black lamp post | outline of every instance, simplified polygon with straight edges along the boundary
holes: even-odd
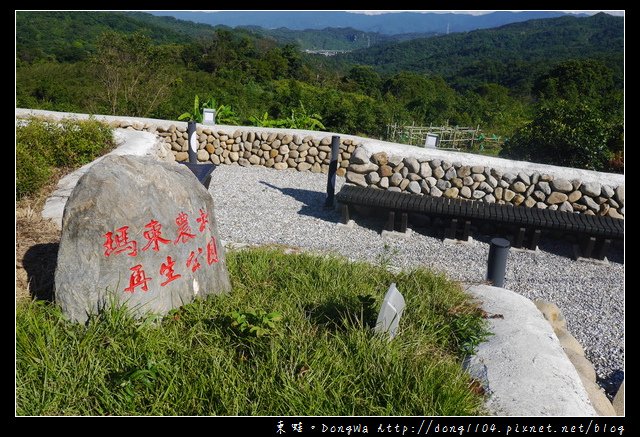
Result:
[[[211,181],[211,174],[215,167],[213,163],[208,163],[198,164],[197,155],[199,144],[196,132],[197,123],[194,121],[189,121],[187,126],[188,142],[188,162],[182,162],[181,164],[187,166],[202,184],[208,189]]]
[[[325,203],[325,207],[330,208],[334,207],[334,201],[336,181],[336,175],[338,164],[338,160],[340,152],[340,136],[332,136],[331,151],[331,158],[329,166],[328,174],[327,187],[327,197]]]

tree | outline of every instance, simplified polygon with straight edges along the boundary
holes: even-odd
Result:
[[[618,146],[621,133],[618,125],[609,123],[603,119],[597,109],[587,104],[562,100],[547,102],[539,107],[533,121],[520,128],[504,145],[500,155],[508,158],[595,170],[608,170],[610,161],[613,157],[613,148]]]
[[[97,52],[93,59],[98,79],[102,86],[102,99],[108,104],[111,114],[126,114],[132,116],[149,116],[168,94],[170,86],[175,82],[176,77],[171,66],[172,60],[164,57],[173,57],[171,52],[152,45],[149,37],[139,32],[127,35],[109,31],[102,34],[99,38],[97,44]]]
[[[291,44],[287,44],[282,47],[282,56],[287,60],[287,77],[299,80],[309,80],[311,77],[311,73],[308,67],[303,63],[300,52],[297,47]]]
[[[353,91],[361,91],[365,94],[373,98],[380,97],[380,89],[382,82],[379,74],[370,66],[365,66],[360,65],[352,67],[343,80],[348,84],[353,83],[354,87]]]
[[[573,102],[586,103],[600,111],[601,116],[610,123],[622,123],[624,116],[624,93],[622,84],[617,84],[614,75],[614,71],[602,62],[594,59],[572,60],[561,63],[548,72],[537,79],[534,89],[534,94],[541,102],[561,99]]]
[[[472,91],[466,91],[459,100],[455,111],[457,124],[468,125],[480,125],[484,131],[488,130],[494,134],[511,135],[515,128],[521,126],[525,121],[530,119],[525,112],[525,105],[520,99],[514,98],[506,87],[492,83],[484,84]]]
[[[559,64],[550,71],[537,79],[534,85],[533,92],[539,99],[589,100],[595,102],[601,102],[614,88],[613,71],[602,62],[592,59],[584,60],[570,60]]]
[[[383,91],[392,95],[411,113],[412,121],[422,124],[439,124],[456,123],[454,109],[458,96],[456,92],[446,84],[442,78],[437,76],[429,76],[407,72],[401,72],[388,79],[383,86]]]
[[[590,59],[570,60],[559,64],[536,80],[533,92],[539,100],[533,122],[519,130],[509,143],[505,144],[504,155],[523,158],[529,157],[537,161],[607,171],[621,171],[624,158],[623,153],[623,128],[624,118],[623,92],[615,82],[613,71],[600,61]]]

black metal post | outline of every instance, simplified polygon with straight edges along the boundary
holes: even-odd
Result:
[[[208,189],[211,181],[211,174],[214,169],[214,165],[210,162],[201,164],[198,164],[197,155],[199,144],[198,137],[196,133],[196,121],[189,121],[187,129],[188,141],[188,162],[180,162],[184,165],[189,168],[201,183]]]
[[[189,121],[187,129],[188,139],[188,153],[189,163],[197,164],[197,153],[199,145],[198,140],[196,133],[196,127],[197,123],[194,121]]]
[[[491,240],[488,261],[487,280],[497,287],[503,287],[505,276],[507,258],[510,246],[509,241],[503,238],[493,238]]]
[[[336,181],[336,175],[338,164],[338,160],[340,152],[340,136],[332,136],[331,151],[331,160],[329,166],[327,186],[327,196],[325,204],[325,207],[330,207],[331,209],[334,205],[334,201]]]

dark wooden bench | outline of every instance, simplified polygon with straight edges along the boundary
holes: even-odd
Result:
[[[511,247],[535,249],[538,244],[542,231],[553,231],[575,235],[581,243],[581,256],[603,259],[612,240],[624,238],[624,220],[603,216],[596,216],[545,209],[522,207],[515,207],[509,204],[502,204],[429,196],[348,185],[344,185],[335,198],[341,206],[342,222],[346,224],[350,219],[350,206],[355,205],[377,209],[388,212],[385,230],[392,231],[396,229],[396,222],[399,217],[399,232],[406,232],[409,214],[420,214],[443,219],[448,222],[445,232],[445,238],[468,240],[472,222],[487,222],[515,229]]]

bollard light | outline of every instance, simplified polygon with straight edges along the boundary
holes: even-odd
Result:
[[[210,125],[215,125],[216,121],[216,110],[211,108],[203,108],[203,124]]]
[[[392,339],[396,336],[400,319],[403,313],[405,306],[405,302],[404,298],[397,288],[395,283],[392,283],[389,288],[385,296],[379,313],[374,331],[376,332],[389,333],[389,339]]]
[[[197,153],[199,146],[198,139],[196,133],[196,129],[197,123],[194,121],[189,121],[187,126],[188,144],[189,145],[188,150],[188,162],[196,164],[197,162]]]
[[[503,287],[504,285],[507,258],[510,246],[509,241],[503,238],[492,238],[490,244],[490,249],[488,258],[487,279],[489,281],[496,287]]]
[[[340,152],[340,136],[332,136],[331,151],[331,160],[329,165],[327,185],[327,197],[325,203],[325,207],[330,208],[334,208],[334,203],[336,180],[336,176],[338,164],[338,160]]]
[[[197,123],[194,121],[189,121],[187,126],[188,144],[188,162],[182,162],[183,165],[187,166],[202,184],[203,184],[208,190],[211,178],[211,174],[214,169],[214,165],[211,163],[198,164],[197,154],[199,146],[198,136],[196,132],[197,128]]]
[[[436,134],[428,133],[426,137],[425,143],[424,147],[429,148],[437,148],[439,141],[439,136]]]

